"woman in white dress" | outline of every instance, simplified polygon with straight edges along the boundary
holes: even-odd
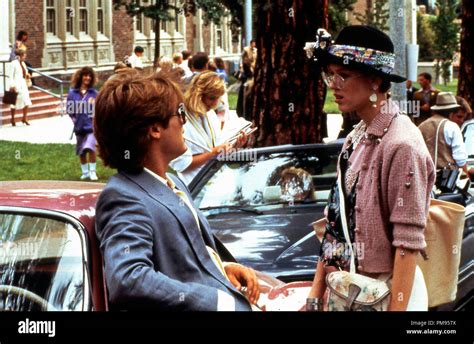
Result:
[[[225,94],[225,85],[223,80],[215,72],[205,71],[195,76],[192,81],[189,88],[185,94],[185,109],[187,122],[184,126],[184,133],[185,137],[192,140],[185,143],[189,149],[181,156],[171,162],[170,165],[175,171],[179,172],[180,177],[188,185],[206,163],[220,154],[225,153],[231,149],[241,147],[247,142],[247,136],[242,133],[237,142],[233,145],[222,141],[221,136],[221,124],[214,110],[217,108],[220,98]]]
[[[12,126],[16,126],[15,119],[16,109],[23,109],[23,116],[22,121],[25,125],[29,125],[29,122],[27,120],[28,111],[28,107],[32,104],[29,94],[28,88],[31,84],[31,77],[26,66],[25,62],[27,55],[25,49],[21,48],[17,50],[16,55],[17,55],[16,59],[11,62],[12,66],[10,76],[10,90],[14,91],[18,93],[17,100],[15,105],[11,105],[11,122]]]

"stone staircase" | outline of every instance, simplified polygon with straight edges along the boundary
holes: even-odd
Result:
[[[32,104],[29,108],[28,117],[28,121],[60,115],[59,111],[60,109],[60,99],[50,95],[42,91],[31,88],[30,91],[30,96]],[[2,103],[0,103],[0,124],[5,125],[10,124],[11,121],[10,106]],[[23,110],[17,110],[15,116],[16,122],[21,124],[21,120],[23,115]],[[0,94],[0,99],[2,96]]]

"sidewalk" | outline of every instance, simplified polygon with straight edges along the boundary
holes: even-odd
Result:
[[[73,128],[73,124],[69,116],[57,116],[49,118],[29,121],[30,126],[24,125],[21,121],[17,121],[15,128],[8,124],[0,125],[0,140],[25,142],[34,143],[64,143],[75,144],[76,140],[74,136],[71,140],[71,135]]]
[[[20,120],[14,128],[10,124],[6,124],[0,127],[0,140],[25,142],[34,143],[59,143],[76,144],[76,138],[71,136],[73,125],[69,116],[57,116],[49,118],[29,121],[31,126],[24,125]],[[342,116],[338,114],[328,114],[328,129],[329,137],[324,140],[326,142],[331,141],[336,139],[342,124]]]

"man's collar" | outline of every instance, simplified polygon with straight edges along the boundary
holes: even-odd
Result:
[[[149,169],[145,167],[143,167],[144,171],[145,171],[158,180],[166,186],[170,187],[172,190],[175,186],[174,184],[170,179],[166,178],[166,179],[160,176]]]

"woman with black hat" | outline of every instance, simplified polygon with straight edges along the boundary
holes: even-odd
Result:
[[[322,68],[324,81],[333,92],[340,112],[356,112],[361,120],[345,140],[338,164],[338,181],[332,188],[326,213],[326,225],[316,274],[308,300],[308,310],[322,310],[322,297],[326,290],[326,274],[338,270],[355,270],[360,274],[377,279],[390,280],[391,297],[387,310],[427,310],[427,293],[423,275],[416,262],[418,253],[425,248],[424,229],[426,224],[430,193],[435,179],[434,166],[420,132],[407,116],[401,113],[396,103],[386,98],[391,82],[404,82],[406,78],[393,74],[395,59],[393,43],[385,33],[368,26],[348,26],[342,30],[334,43],[326,31],[319,28],[316,43],[306,45],[307,56],[317,61]],[[341,205],[339,194],[345,200]],[[345,205],[345,214],[339,210]]]

